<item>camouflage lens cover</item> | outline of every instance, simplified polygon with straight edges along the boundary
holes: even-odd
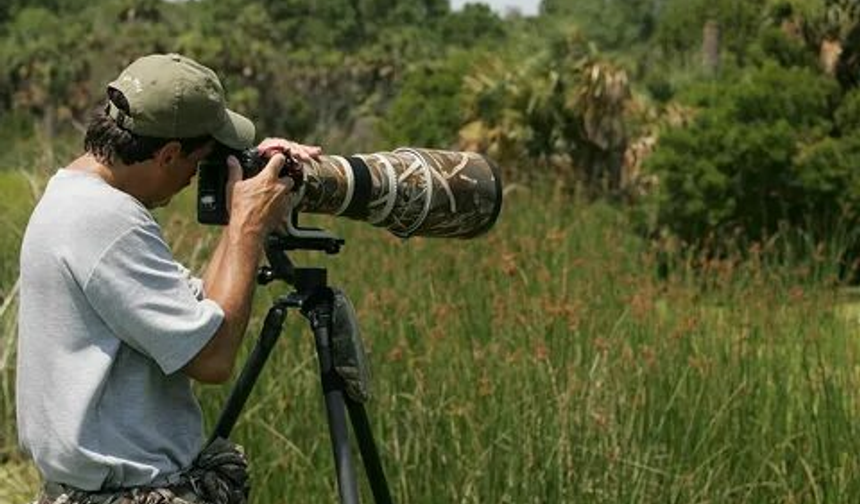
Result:
[[[339,156],[322,156],[303,165],[304,186],[300,191],[298,210],[306,212],[348,216],[388,230],[399,237],[421,236],[455,238],[470,238],[483,234],[493,226],[499,215],[502,203],[502,186],[498,168],[488,158],[476,153],[409,148],[402,148],[392,152],[379,152],[371,154],[360,154],[346,158]],[[356,206],[356,199],[361,200],[366,207],[353,214],[345,213]]]

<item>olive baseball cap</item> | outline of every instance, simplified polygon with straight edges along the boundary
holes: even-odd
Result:
[[[154,54],[139,58],[126,68],[108,87],[122,93],[129,105],[128,114],[109,101],[107,112],[121,127],[138,135],[160,138],[180,139],[210,135],[223,144],[234,149],[244,149],[253,146],[255,134],[254,124],[247,118],[227,108],[223,88],[216,74],[210,69],[189,58],[176,54]]]

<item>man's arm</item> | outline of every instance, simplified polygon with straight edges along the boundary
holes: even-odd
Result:
[[[208,298],[216,302],[224,312],[224,320],[214,336],[183,370],[187,376],[204,383],[224,383],[230,378],[237,354],[249,319],[255,285],[255,277],[261,255],[259,243],[260,239],[249,233],[245,234],[239,225],[232,225],[232,221],[222,233],[219,244],[203,278],[205,290]]]
[[[235,159],[229,160],[230,180],[228,187],[230,222],[225,228],[203,276],[204,288],[207,297],[217,303],[224,310],[225,318],[215,335],[184,369],[185,374],[198,381],[206,383],[223,383],[229,379],[249,320],[256,280],[256,274],[262,254],[262,243],[268,233],[281,222],[288,209],[288,194],[293,182],[290,178],[279,179],[278,174],[284,163],[283,151],[303,161],[318,157],[321,151],[319,147],[310,147],[279,139],[266,139],[257,148],[271,158],[265,169],[254,178],[241,181],[241,169]]]
[[[286,211],[287,197],[293,180],[277,178],[285,159],[283,155],[275,154],[259,175],[247,180],[241,181],[241,169],[235,159],[230,159],[230,180],[227,193],[231,195],[230,210],[230,221],[224,230],[203,279],[206,296],[217,303],[224,312],[224,320],[214,336],[184,368],[184,372],[193,379],[206,383],[223,383],[230,378],[235,361],[249,317],[255,282],[255,275],[260,261],[263,239]]]

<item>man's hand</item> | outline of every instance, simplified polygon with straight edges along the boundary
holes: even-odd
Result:
[[[266,139],[257,148],[269,159],[266,166],[254,177],[242,181],[242,170],[236,158],[228,157],[229,174],[227,192],[230,221],[223,231],[222,238],[204,275],[204,286],[208,298],[213,300],[223,309],[225,316],[223,323],[214,336],[183,370],[188,376],[205,383],[222,383],[230,378],[240,344],[249,319],[257,269],[262,253],[262,245],[264,237],[283,221],[289,210],[289,196],[294,181],[288,176],[282,178],[278,176],[288,155],[299,161],[307,161],[320,155],[321,149],[279,139]]]
[[[289,209],[289,200],[288,195],[293,186],[293,180],[288,177],[279,178],[278,175],[285,162],[285,156],[289,156],[300,163],[318,158],[323,150],[318,146],[309,146],[279,138],[267,138],[258,145],[257,149],[268,161],[266,167],[254,177],[242,181],[242,171],[238,160],[232,156],[228,157],[229,177],[227,187],[227,203],[230,210],[231,222],[235,219],[243,220],[253,230],[260,230],[259,238],[263,237],[281,224]]]
[[[265,167],[256,176],[242,181],[242,169],[237,159],[232,156],[228,157],[229,176],[227,186],[228,203],[230,210],[230,226],[235,226],[239,233],[247,238],[249,232],[257,239],[261,239],[279,223],[288,210],[289,200],[288,196],[294,181],[289,177],[280,178],[279,173],[285,162],[284,154],[276,153],[270,157]]]
[[[308,161],[312,159],[318,159],[322,152],[322,148],[318,146],[309,146],[293,142],[279,138],[267,138],[258,145],[257,149],[266,157],[268,157],[276,153],[281,153],[285,155],[291,156],[296,160],[301,162]]]
[[[278,138],[267,138],[260,143],[257,148],[260,153],[265,157],[271,156],[276,153],[281,153],[299,162],[306,162],[313,159],[318,160],[322,152],[322,148],[318,146],[310,146],[301,144]],[[289,207],[283,213],[281,219],[269,230],[274,230],[284,234],[290,222]]]

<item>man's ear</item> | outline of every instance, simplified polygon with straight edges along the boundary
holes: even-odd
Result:
[[[154,161],[159,165],[164,166],[169,166],[176,162],[180,157],[182,153],[182,146],[180,142],[172,140],[156,151],[153,157]]]

